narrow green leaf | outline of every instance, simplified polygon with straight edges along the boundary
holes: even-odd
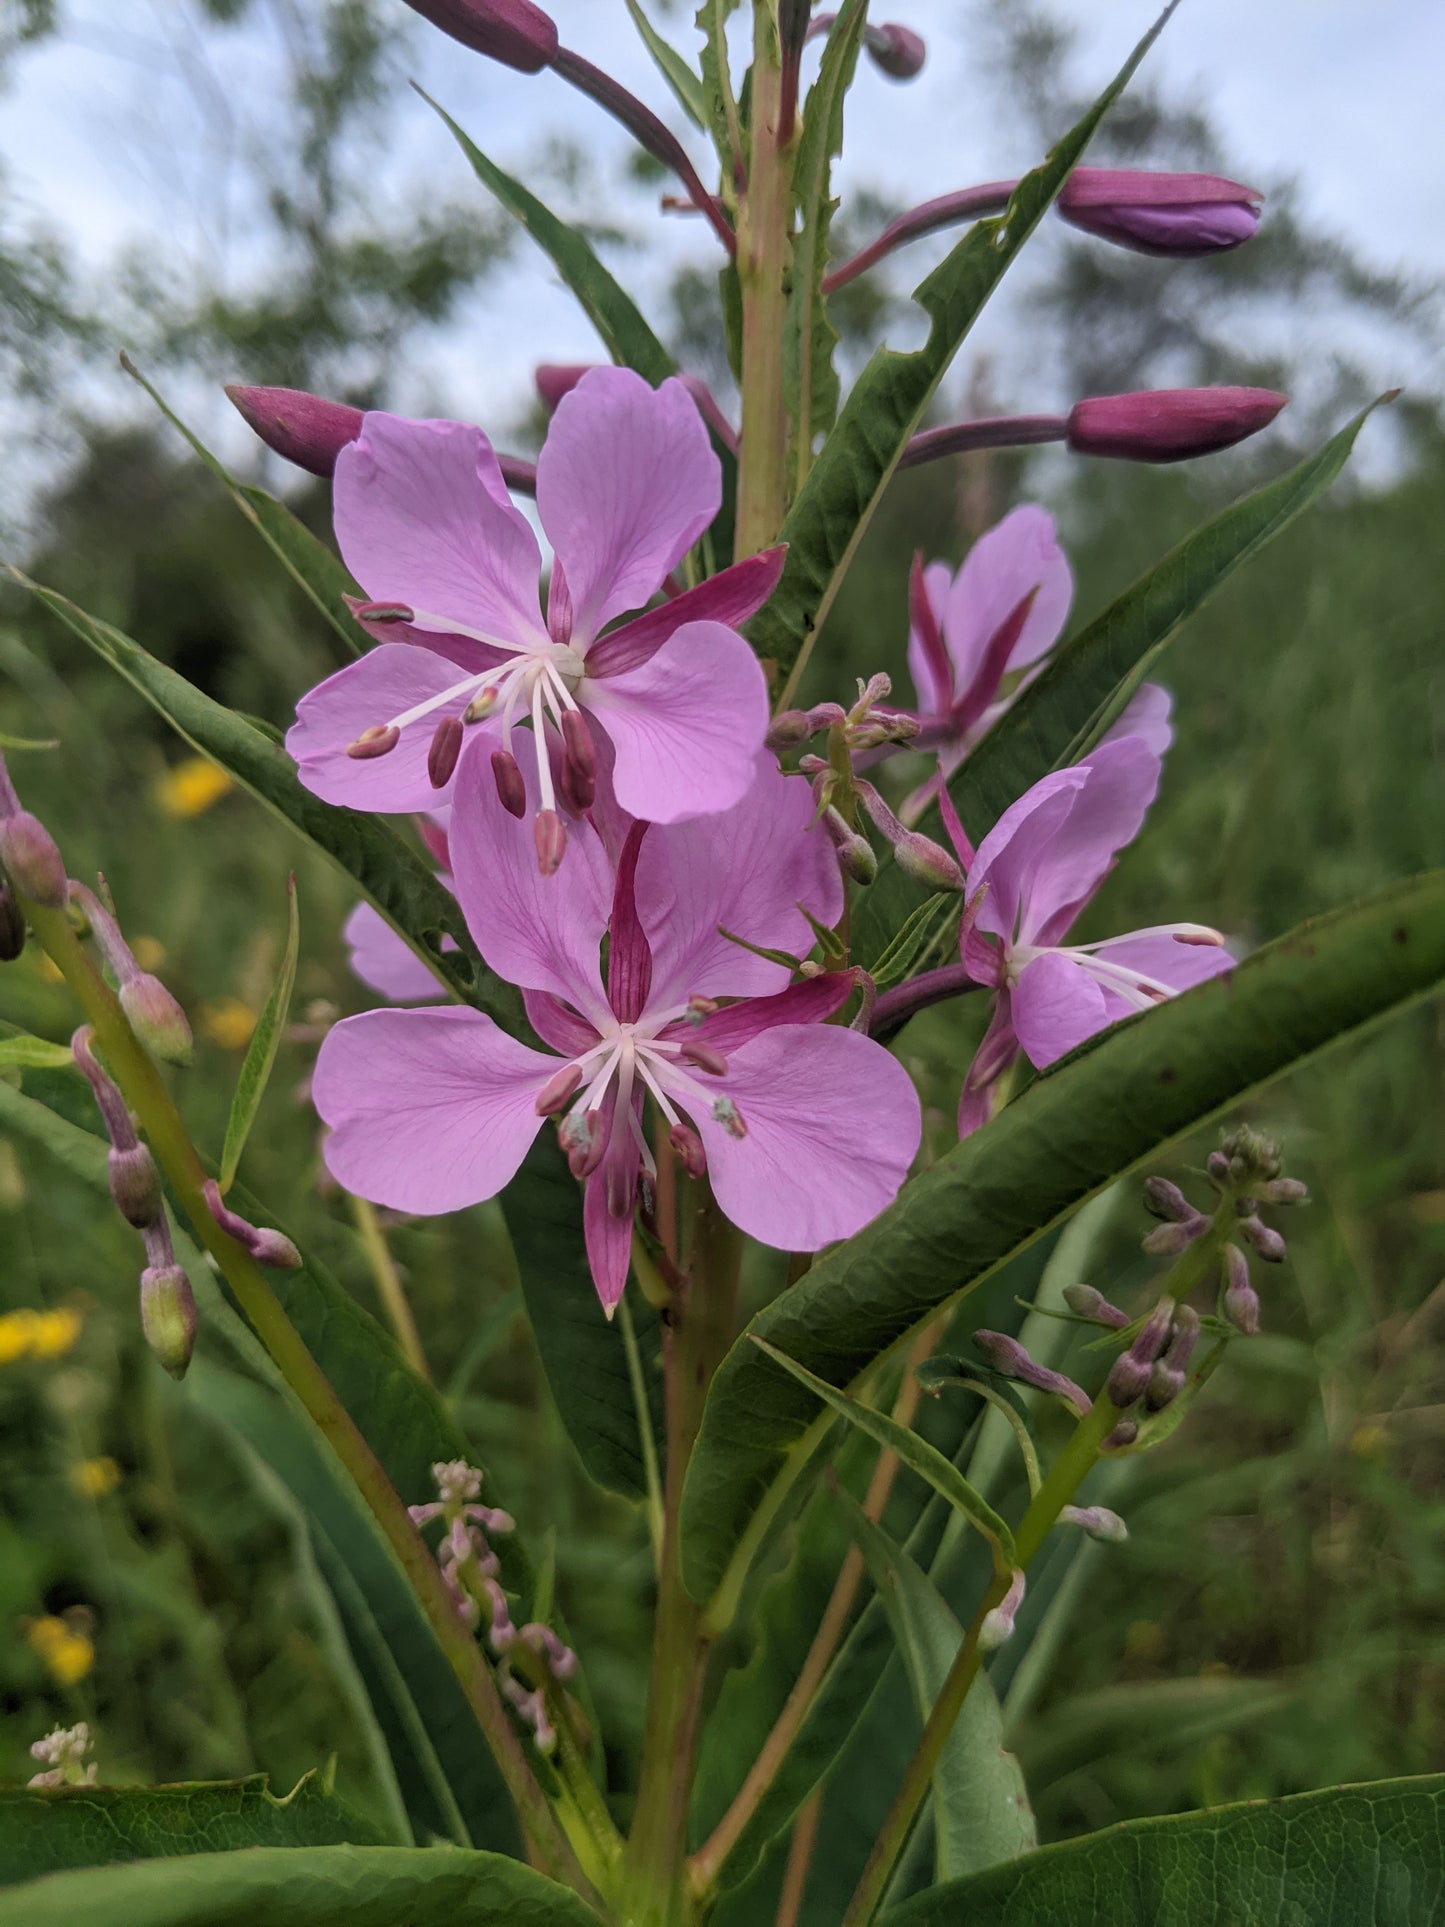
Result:
[[[748,628],[756,647],[786,674],[823,620],[870,517],[927,404],[983,306],[1053,200],[1102,119],[1161,30],[1172,5],[1139,44],[1115,80],[1040,166],[1021,180],[1003,216],[979,222],[913,294],[932,322],[925,346],[907,353],[880,347],[864,368],[785,522],[780,539],[790,544],[778,590]]]
[[[69,1045],[58,1044],[24,1033],[0,1035],[0,1069],[61,1069],[74,1066],[74,1059]]]
[[[587,1262],[582,1223],[582,1190],[570,1174],[552,1133],[545,1132],[538,1139],[500,1201],[512,1240],[530,1326],[562,1422],[589,1475],[605,1488],[636,1500],[647,1495],[646,1474],[623,1334],[603,1313]],[[656,1315],[639,1295],[633,1302],[634,1324],[648,1391],[655,1449],[662,1458],[664,1429],[661,1373],[655,1366],[660,1347]]]
[[[493,163],[435,100],[418,87],[418,91],[446,125],[480,180],[543,249],[598,331],[610,355],[618,364],[632,368],[655,386],[676,371],[676,365],[624,289],[606,269],[584,237],[550,211],[535,195]]]
[[[260,487],[239,483],[175,412],[124,353],[120,365],[137,382],[231,495],[233,501],[334,631],[349,656],[361,655],[365,646],[364,633],[348,614],[343,597],[360,591],[339,558],[281,502]]]
[[[128,637],[12,567],[8,571],[146,698],[193,748],[214,760],[346,873],[456,998],[488,1011],[510,1030],[521,1027],[519,994],[484,972],[456,900],[400,835],[376,817],[326,804],[302,787],[288,754],[247,721],[203,693]],[[456,941],[458,952],[442,952],[444,935]]]
[[[967,1482],[951,1461],[915,1432],[843,1393],[752,1332],[752,1342],[800,1383],[925,1480],[997,1548],[1004,1561],[1013,1561],[1013,1535],[1008,1525]]]
[[[1431,1927],[1445,1907],[1445,1776],[1419,1776],[1308,1793],[1123,1824],[1085,1837],[1049,1846],[1018,1860],[923,1894],[886,1916],[882,1927],[998,1927],[1025,1921],[1147,1922],[1153,1927],[1199,1927],[1203,1922],[1279,1923],[1281,1927],[1364,1927]]]
[[[913,911],[868,969],[880,991],[917,974],[931,962],[934,954],[944,950],[963,907],[957,893],[936,893]]]
[[[1281,477],[1228,508],[1195,531],[1066,643],[988,732],[951,780],[949,789],[970,836],[979,841],[1008,806],[1043,776],[1078,762],[1097,741],[1180,628],[1238,568],[1256,554],[1326,491],[1341,471],[1370,409],[1366,409],[1321,449]],[[856,907],[855,930],[859,944],[884,943],[918,898],[918,888],[890,861]],[[919,825],[923,833],[940,837],[943,825],[935,807]]]
[[[831,427],[838,411],[839,383],[833,359],[838,337],[827,313],[822,284],[830,258],[830,225],[837,204],[831,194],[831,167],[842,146],[844,102],[853,77],[867,15],[867,0],[847,0],[830,29],[818,75],[807,96],[793,175],[794,198],[800,215],[793,250],[791,285],[783,344],[784,395],[793,427],[795,465],[800,480],[807,475],[815,436]]]
[[[1445,977],[1445,871],[1435,871],[1303,925],[1230,972],[1099,1035],[1043,1074],[995,1119],[905,1186],[897,1201],[852,1240],[820,1259],[791,1291],[758,1314],[714,1378],[684,1493],[684,1566],[689,1585],[700,1599],[741,1573],[751,1544],[804,1468],[816,1416],[811,1397],[764,1364],[748,1337],[763,1336],[805,1369],[817,1365],[834,1385],[846,1385],[894,1343],[982,1280],[1104,1186],[1326,1047],[1428,995]]]
[[[494,1854],[456,1850],[342,1845],[298,1848],[254,1848],[51,1875],[0,1891],[0,1927],[76,1927],[81,1921],[102,1927],[272,1927],[445,1927],[597,1927],[597,1916],[570,1891],[520,1863]]]
[[[59,739],[28,739],[0,733],[0,751],[11,752],[52,751],[59,747]]]
[[[646,48],[687,116],[699,130],[707,131],[707,107],[701,78],[689,64],[654,27],[638,0],[626,0],[629,13]]]
[[[979,1672],[943,1750],[932,1784],[937,1880],[957,1879],[1036,1848],[1037,1830],[1019,1763],[1003,1746],[1002,1714],[986,1673]],[[845,1493],[839,1495],[894,1631],[921,1719],[928,1719],[963,1641],[964,1629],[932,1581],[900,1546]]]
[[[47,1790],[0,1786],[0,1888],[53,1872],[139,1860],[249,1848],[308,1848],[349,1842],[360,1845],[382,1844],[375,1828],[340,1801],[313,1770],[282,1798],[271,1793],[265,1773],[230,1782],[183,1783],[153,1787],[81,1787]]]
[[[288,933],[281,965],[274,985],[252,1035],[237,1082],[228,1120],[218,1178],[222,1194],[230,1189],[275,1062],[289,1014],[299,952],[299,923],[295,876],[288,878]]]

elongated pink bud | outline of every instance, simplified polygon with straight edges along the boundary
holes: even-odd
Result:
[[[1233,249],[1252,238],[1258,227],[1264,196],[1250,186],[1212,175],[1078,167],[1067,181],[1056,204],[1061,217],[1076,228],[1136,252],[1157,256],[1190,257]]]
[[[340,450],[359,437],[365,413],[361,409],[324,399],[304,391],[278,387],[228,385],[225,390],[228,398],[262,441],[284,459],[313,474],[328,478],[333,474]]]
[[[499,800],[507,811],[520,820],[526,815],[526,791],[520,768],[515,758],[509,751],[497,750],[492,753],[491,764]]]
[[[878,26],[867,26],[864,31],[865,47],[875,66],[888,77],[901,81],[911,80],[922,70],[927,58],[926,44],[919,34],[897,23],[884,23]]]
[[[558,30],[550,17],[530,0],[406,0],[413,10],[463,45],[521,73],[534,74],[553,64],[558,48]]]
[[[454,774],[461,751],[464,735],[463,724],[457,716],[444,717],[437,725],[428,752],[427,766],[429,782],[434,789],[440,790],[445,788]]]
[[[143,1333],[148,1346],[166,1371],[178,1380],[184,1377],[192,1356],[198,1320],[193,1294],[185,1270],[173,1263],[144,1270],[140,1282],[140,1311]]]
[[[244,1247],[258,1264],[276,1269],[300,1269],[303,1261],[291,1240],[277,1230],[253,1226],[225,1205],[216,1180],[207,1180],[203,1186],[203,1195],[209,1211],[219,1227]]]
[[[1129,1537],[1126,1524],[1118,1514],[1107,1508],[1099,1506],[1081,1506],[1065,1505],[1059,1513],[1059,1524],[1077,1526],[1090,1537],[1105,1543],[1124,1543]]]
[[[118,985],[117,996],[126,1017],[140,1042],[155,1056],[180,1067],[188,1067],[193,1059],[193,1040],[189,1023],[179,1003],[157,977],[149,973],[139,973]]]
[[[977,1645],[981,1653],[993,1652],[1013,1636],[1015,1620],[1025,1594],[1025,1576],[1022,1570],[1015,1570],[1011,1577],[1008,1589],[1002,1601],[985,1615],[978,1632]]]
[[[582,1073],[574,1063],[563,1066],[552,1075],[536,1098],[534,1108],[539,1116],[550,1116],[562,1109],[579,1088],[582,1082]]]
[[[395,748],[400,736],[400,730],[394,725],[371,725],[346,747],[347,756],[356,760],[369,760],[385,755]]]
[[[1120,1330],[1131,1322],[1127,1313],[1112,1304],[1094,1287],[1084,1284],[1072,1284],[1064,1288],[1062,1295],[1067,1305],[1077,1316]]]
[[[1085,399],[1075,404],[1068,416],[1068,446],[1077,453],[1163,464],[1215,452],[1236,444],[1268,426],[1289,400],[1279,392],[1253,388],[1223,386],[1212,388],[1149,391]]]

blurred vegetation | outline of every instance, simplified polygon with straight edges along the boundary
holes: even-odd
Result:
[[[1291,1220],[1291,1262],[1266,1280],[1265,1335],[1232,1353],[1191,1423],[1115,1497],[1134,1536],[1079,1560],[1069,1625],[1025,1674],[1011,1655],[996,1663],[1046,1839],[1125,1816],[1445,1765],[1445,1086],[1439,1006],[1421,1010],[1275,1089],[1251,1120],[1279,1134],[1315,1201]],[[92,1720],[106,1779],[146,1781],[270,1771],[284,1785],[334,1750],[347,1796],[381,1816],[387,1802],[329,1605],[293,1503],[240,1445],[152,1366],[133,1316],[138,1240],[76,1180],[0,1134],[0,1775],[25,1773],[28,1742],[57,1721]],[[1094,934],[1180,916],[1208,919],[1251,946],[1318,910],[1445,858],[1445,615],[1436,553],[1445,509],[1445,430],[1426,407],[1402,411],[1397,469],[1369,492],[1347,481],[1188,624],[1158,672],[1177,697],[1177,738],[1148,835],[1122,862],[1090,916]],[[173,1083],[198,1143],[218,1151],[239,1057],[282,950],[287,870],[297,870],[304,938],[293,1025],[245,1158],[243,1181],[379,1316],[382,1308],[355,1221],[321,1177],[305,1079],[323,1025],[367,1000],[346,970],[338,930],[350,902],[341,879],[241,794],[207,782],[144,706],[54,624],[12,595],[0,603],[0,731],[63,745],[13,759],[26,802],[54,827],[74,874],[104,872],[125,926],[195,1018],[199,1059]],[[298,695],[335,665],[327,633],[215,486],[166,433],[90,431],[82,457],[40,506],[28,567],[235,707],[284,724]],[[570,1455],[521,1320],[499,1217],[489,1210],[387,1227],[430,1356],[504,1502],[537,1540],[556,1533],[560,1595],[623,1779],[640,1724],[651,1572],[641,1520],[587,1486]],[[975,457],[902,477],[864,546],[813,672],[818,697],[882,666],[903,682],[904,582],[912,549],[953,559],[1015,500],[1042,498],[1058,513],[1084,620],[1253,474],[1282,465],[1278,445],[1183,473]],[[152,291],[157,331],[186,365],[209,369],[244,350],[255,374],[381,396],[406,348],[496,256],[475,218],[433,258],[356,236],[352,190],[278,155],[273,178],[306,179],[309,203],[272,209],[295,252],[277,251],[275,285],[181,310]],[[1069,312],[1114,358],[1079,368],[1095,386],[1149,381],[1166,351],[1217,377],[1210,340],[1182,341],[1168,316],[1218,317],[1236,260],[1253,299],[1298,298],[1306,284],[1261,248],[1196,270],[1071,249],[1099,286],[1067,280]],[[309,125],[323,155],[342,152],[356,115],[383,111],[381,7],[318,10],[326,84]],[[943,1149],[977,1017],[970,1003],[926,1013],[901,1038]],[[73,295],[47,255],[0,255],[0,344],[53,342]],[[32,951],[0,975],[0,1019],[61,1041],[76,1021],[70,1000]],[[1094,1248],[1089,1279],[1127,1304],[1148,1287],[1137,1200],[1119,1197]],[[1408,290],[1341,271],[1330,285],[1409,324]],[[698,287],[678,288],[679,329],[700,361],[711,351]],[[85,1114],[63,1072],[25,1075]],[[326,491],[315,487],[296,506],[324,531]],[[1180,1177],[1210,1148],[1194,1143],[1169,1166]],[[245,7],[212,6],[218,37]],[[37,1327],[22,1311],[74,1312]]]

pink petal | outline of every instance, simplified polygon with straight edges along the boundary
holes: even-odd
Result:
[[[354,907],[343,925],[342,936],[348,947],[350,969],[361,982],[395,1004],[438,1003],[446,1001],[448,993],[428,967],[370,903],[360,902]],[[454,941],[444,938],[444,948],[456,949]]]
[[[1053,519],[1043,509],[1028,504],[1015,509],[974,544],[954,581],[943,620],[944,637],[955,666],[957,694],[965,694],[975,678],[991,637],[1031,589],[1038,592],[1009,659],[1010,669],[1020,669],[1047,652],[1061,633],[1072,597],[1072,576],[1066,559],[1057,544]]]
[[[528,1020],[535,1032],[549,1047],[568,1058],[580,1056],[598,1041],[597,1031],[549,992],[524,990],[523,1002]]]
[[[1145,682],[1139,688],[1101,741],[1100,747],[1131,735],[1141,737],[1152,753],[1162,759],[1172,743],[1172,696],[1161,686]]]
[[[980,843],[967,873],[967,892],[970,899],[981,889],[986,893],[963,953],[965,961],[974,969],[973,951],[985,933],[1001,937],[1007,946],[1014,940],[1038,871],[1047,864],[1050,845],[1067,820],[1087,776],[1081,767],[1046,775],[1010,806]],[[992,969],[979,980],[993,982]]]
[[[924,598],[925,610],[913,612],[907,646],[907,658],[911,677],[921,710],[925,715],[946,716],[953,705],[955,694],[952,666],[946,654],[939,660],[918,616],[925,614],[931,617],[935,630],[940,631],[953,581],[952,573],[944,563],[934,562],[923,568],[918,588]]]
[[[649,660],[678,628],[689,622],[707,620],[734,629],[757,612],[768,599],[780,578],[787,547],[781,544],[730,567],[602,636],[590,646],[586,658],[589,678],[615,677]]]
[[[333,501],[337,540],[349,568],[372,600],[400,603],[478,629],[502,641],[547,641],[538,600],[540,553],[529,523],[510,501],[491,445],[478,428],[446,420],[421,421],[370,411],[357,441],[344,447],[337,459]]]
[[[692,995],[764,995],[787,988],[790,972],[719,936],[718,925],[759,945],[805,955],[815,941],[798,903],[831,926],[842,913],[842,887],[836,859],[825,832],[812,828],[812,797],[803,779],[782,777],[771,754],[756,756],[754,784],[725,818],[713,817],[652,829],[644,842],[637,875],[637,905],[653,951],[653,985],[650,1007],[657,1010],[683,1003]]]
[[[1013,1062],[1018,1053],[1019,1043],[1012,1021],[1011,993],[1006,988],[997,996],[988,1026],[966,1074],[960,1097],[958,1116],[958,1133],[961,1141],[990,1120],[993,1113],[995,1088],[998,1080]]]
[[[466,756],[454,782],[455,800],[449,840],[459,900],[484,961],[501,977],[526,989],[552,992],[601,1029],[611,1022],[600,975],[599,948],[611,908],[612,874],[599,838],[586,822],[570,823],[567,849],[561,868],[553,877],[540,875],[532,820],[539,800],[535,759],[528,754],[519,762],[529,808],[520,821],[502,807],[486,756]]]
[[[654,390],[631,370],[598,367],[588,371],[558,405],[538,462],[536,499],[541,522],[565,568],[574,614],[576,645],[583,650],[613,617],[644,606],[716,515],[721,499],[721,468],[693,400],[675,377]]]
[[[345,601],[361,628],[377,643],[421,645],[458,664],[462,669],[477,673],[500,664],[508,659],[508,652],[454,633],[424,630],[411,623],[367,617],[360,612],[378,605],[364,598],[345,596]]]
[[[1207,945],[1180,943],[1170,936],[1134,936],[1125,935],[1100,947],[1096,954],[1102,959],[1138,971],[1179,992],[1233,969],[1236,960],[1226,948]]]
[[[891,1202],[905,1178],[922,1136],[919,1097],[901,1065],[880,1045],[858,1033],[831,1025],[769,1029],[730,1055],[728,1074],[717,1082],[741,1115],[747,1135],[736,1139],[708,1114],[692,1114],[706,1149],[711,1183],[720,1208],[737,1226],[762,1242],[787,1250],[813,1250],[854,1233]]]
[[[1158,789],[1162,768],[1161,759],[1140,736],[1130,736],[1099,746],[1082,767],[1086,779],[1075,796],[1072,809],[1045,849],[1039,849],[1023,915],[1022,940],[1047,945],[1058,943],[1110,870],[1118,853],[1136,838]]]
[[[1112,1020],[1104,992],[1079,964],[1057,953],[1045,953],[1028,963],[1012,989],[1012,1019],[1023,1050],[1035,1067],[1044,1068],[1103,1028]]]
[[[615,1096],[611,1096],[604,1109],[604,1127],[612,1132],[602,1164],[586,1181],[584,1200],[584,1236],[590,1268],[600,1301],[609,1318],[624,1293],[631,1257],[635,1188],[640,1159],[637,1145],[625,1123],[619,1128],[615,1118]],[[612,1206],[626,1199],[626,1210],[616,1210]]]
[[[382,725],[457,684],[464,676],[455,663],[425,648],[385,643],[323,681],[299,700],[296,722],[286,736],[286,749],[296,762],[301,783],[325,801],[357,809],[388,813],[433,810],[450,800],[451,788],[433,789],[427,771],[427,755],[436,725],[444,716],[461,714],[470,694],[465,688],[453,699],[404,729],[395,747],[380,757],[352,758],[346,750],[369,727]]]
[[[731,808],[746,792],[769,721],[766,681],[755,655],[741,636],[717,623],[697,621],[678,629],[646,663],[606,681],[585,680],[577,698],[606,730],[615,751],[613,782],[618,803],[634,816],[662,825]]]
[[[691,1037],[725,1053],[737,1048],[763,1032],[780,1025],[795,1026],[824,1021],[844,1004],[855,987],[851,971],[834,971],[794,983],[784,990],[769,996],[747,998],[706,1016],[698,1026],[678,1025],[666,1034],[680,1038]]]
[[[541,1124],[534,1105],[541,1087],[558,1067],[556,1059],[520,1045],[480,1012],[452,1009],[370,1012],[344,1020],[329,1032],[320,1049],[312,1087],[317,1111],[332,1129],[323,1149],[327,1167],[343,1187],[389,1208],[426,1215],[460,1209],[496,1195],[514,1176]]]

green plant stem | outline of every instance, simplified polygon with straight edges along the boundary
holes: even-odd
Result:
[[[655,1571],[661,1568],[664,1515],[663,1491],[653,1432],[651,1412],[638,1344],[629,1304],[625,1294],[618,1308],[618,1322],[622,1333],[643,1461],[646,1490],[646,1510]]]
[[[686,1864],[687,1820],[700,1726],[706,1668],[711,1642],[701,1606],[688,1594],[681,1574],[680,1513],[683,1482],[712,1375],[732,1339],[742,1237],[719,1212],[705,1183],[690,1186],[684,1282],[664,1325],[664,1363],[667,1403],[667,1452],[663,1534],[653,1649],[634,1831],[627,1847],[626,1918],[630,1927],[683,1927],[697,1918],[699,1899]]]
[[[524,1832],[543,1867],[591,1899],[593,1893],[523,1752],[522,1743],[474,1639],[458,1616],[434,1559],[376,1457],[290,1321],[266,1277],[249,1253],[217,1225],[202,1196],[206,1171],[154,1063],[137,1041],[116,999],[89,957],[65,914],[22,899],[22,907],[36,939],[61,972],[93,1028],[108,1068],[142,1127],[174,1197],[185,1212],[197,1241],[209,1252],[271,1358],[356,1485],[399,1560],[466,1695],[515,1804]]]
[[[349,1200],[384,1310],[403,1353],[417,1374],[430,1384],[432,1379],[416,1323],[396,1265],[373,1205],[367,1200],[351,1195]]]
[[[922,1736],[868,1860],[841,1927],[864,1927],[871,1921],[923,1801],[945,1745],[981,1665],[979,1640],[985,1617],[1006,1595],[1011,1575],[1007,1570],[997,1573],[981,1601],[924,1729]],[[1120,1411],[1102,1395],[1077,1427],[1029,1507],[1015,1535],[1016,1568],[1026,1571],[1064,1506],[1071,1502],[1099,1455],[1101,1445],[1119,1419]]]
[[[787,310],[792,188],[792,143],[779,144],[783,87],[775,1],[754,0],[754,56],[751,85],[751,143],[747,187],[739,205],[737,269],[742,309],[741,372],[741,424],[735,531],[735,560],[757,553],[775,539],[787,509],[788,423],[783,390],[783,341]]]

